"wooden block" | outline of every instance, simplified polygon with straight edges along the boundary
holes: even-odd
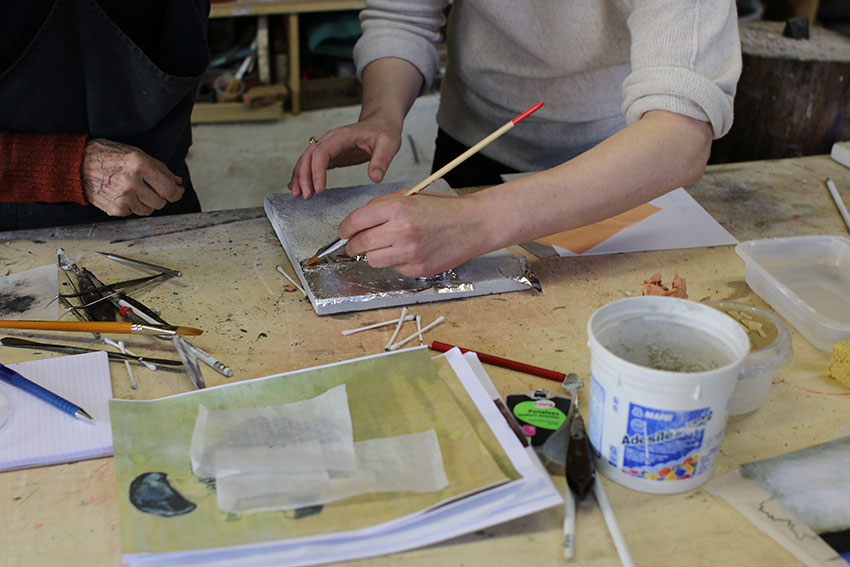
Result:
[[[272,85],[260,85],[250,89],[241,96],[244,104],[250,107],[258,107],[273,104],[287,99],[289,92],[287,87],[283,85],[274,84]]]
[[[758,21],[740,23],[743,66],[734,105],[734,123],[728,135],[714,143],[710,163],[722,163],[785,158],[829,153],[835,140],[850,140],[850,38],[819,26],[811,26],[809,40],[799,40],[783,37],[784,22]]]
[[[192,124],[206,123],[279,120],[285,116],[282,104],[276,104],[252,108],[240,102],[231,102],[229,103],[196,103],[192,113],[191,120]]]

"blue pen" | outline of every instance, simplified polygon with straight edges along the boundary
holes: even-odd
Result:
[[[91,422],[95,421],[93,417],[80,407],[35,383],[27,379],[19,373],[0,363],[0,379],[29,393],[54,406],[62,411],[80,419]]]

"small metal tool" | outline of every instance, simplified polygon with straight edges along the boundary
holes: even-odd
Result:
[[[196,389],[205,389],[205,382],[198,364],[198,359],[182,337],[176,335],[171,339],[174,345],[186,370]]]
[[[86,268],[80,268],[60,247],[57,252],[59,267],[67,273],[73,272],[77,281],[75,292],[72,297],[79,297],[81,304],[77,308],[86,311],[88,320],[95,321],[114,321],[116,315],[109,304],[103,301],[104,297],[100,291],[96,290],[96,286],[92,279],[91,273]]]
[[[0,339],[0,346],[40,350],[70,354],[76,354],[102,351],[102,349],[94,349],[86,347],[80,347],[68,345],[45,343],[41,343],[16,337],[4,337]],[[109,360],[125,360],[136,361],[140,363],[146,362],[157,365],[166,366],[181,366],[181,361],[130,355],[118,352],[110,351],[103,351],[107,352]]]
[[[140,268],[144,268],[178,277],[182,277],[182,272],[180,271],[127,257],[105,252],[98,251],[97,253],[102,255],[111,260]]]

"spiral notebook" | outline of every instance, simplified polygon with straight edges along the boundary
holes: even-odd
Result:
[[[9,411],[6,421],[0,428],[0,470],[23,468],[69,462],[112,455],[112,439],[108,403],[113,394],[107,356],[105,351],[58,357],[7,365],[25,377],[83,408],[95,419],[94,423],[77,419],[34,396],[5,382],[0,382],[0,395],[9,401]]]

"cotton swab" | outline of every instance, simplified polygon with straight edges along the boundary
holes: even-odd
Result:
[[[104,342],[119,349],[122,354],[131,354],[125,348],[124,342],[120,341],[116,342],[109,338],[105,336]],[[136,390],[137,388],[137,383],[133,374],[128,360],[124,360],[125,366],[128,372],[129,376],[131,389]]]
[[[423,341],[421,322],[421,316],[417,314],[416,317],[417,332],[418,336],[419,344],[420,346],[424,344],[424,339]]]
[[[103,337],[103,342],[118,349],[122,354],[126,354],[137,358],[138,361],[152,371],[155,371],[159,368],[154,364],[145,360],[139,355],[125,348],[123,340],[117,342],[108,337]]]
[[[393,319],[386,321],[372,324],[358,328],[354,329],[340,331],[343,336],[347,336],[356,333],[398,323],[398,319]],[[414,320],[417,316],[412,315],[408,315],[403,319],[406,321],[410,321]]]
[[[832,197],[849,231],[850,229],[850,215],[836,187],[830,178],[826,176],[825,182]]]
[[[414,338],[429,330],[445,321],[445,316],[440,316],[434,321],[420,330],[404,339],[392,345],[384,348],[390,352],[399,348]]]
[[[385,351],[390,350],[390,346],[392,345],[396,338],[403,323],[406,318],[408,311],[408,306],[403,306],[401,314],[395,329],[391,337],[388,342],[384,348]]]
[[[277,271],[281,273],[288,281],[306,297],[307,295],[304,289],[289,276],[285,271],[281,265],[276,266]]]
[[[623,567],[634,567],[635,565],[629,551],[623,534],[620,528],[612,507],[600,479],[597,479],[593,486],[593,491],[601,510],[603,517],[613,541]]]
[[[564,537],[563,550],[565,559],[570,560],[575,559],[575,541],[576,519],[576,506],[575,499],[569,486],[566,486],[564,496],[565,505],[564,512],[564,518],[563,531]]]

